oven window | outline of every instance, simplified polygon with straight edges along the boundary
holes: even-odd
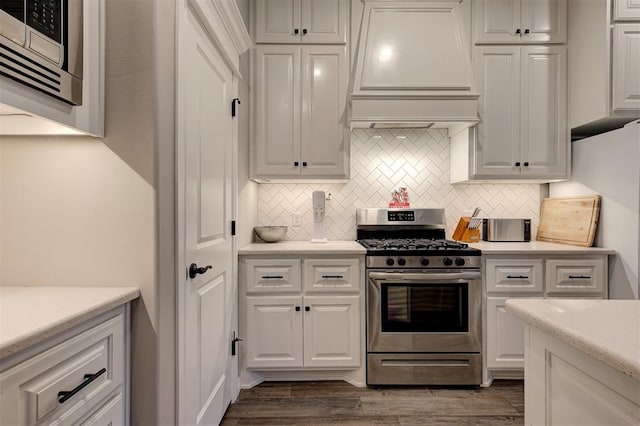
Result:
[[[444,284],[438,285],[426,284],[382,284],[382,322],[381,327],[383,332],[468,332],[468,283],[459,284]]]

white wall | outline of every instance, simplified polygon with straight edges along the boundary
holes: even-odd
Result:
[[[640,136],[639,125],[631,123],[628,128],[610,132],[572,143],[572,181],[550,184],[550,196],[563,196],[597,194],[602,195],[601,208],[595,242],[596,246],[614,249],[617,254],[610,257],[609,280],[610,299],[638,299],[640,287],[638,272],[640,235],[639,231],[640,179]]]
[[[412,207],[445,208],[447,223],[447,236],[451,237],[460,216],[477,206],[483,209],[481,215],[487,217],[516,217],[532,219],[532,234],[536,233],[539,216],[541,185],[533,184],[459,184],[453,185],[449,183],[449,153],[450,143],[445,129],[427,130],[423,129],[366,130],[358,129],[351,132],[351,180],[341,184],[260,184],[259,191],[258,219],[261,225],[289,225],[288,240],[311,240],[313,227],[311,195],[314,190],[322,190],[331,194],[331,201],[327,201],[326,228],[327,238],[337,240],[352,240],[356,239],[355,220],[355,209],[365,207],[386,207],[391,199],[391,189],[402,184],[407,186]],[[303,227],[292,227],[292,212],[301,212]]]

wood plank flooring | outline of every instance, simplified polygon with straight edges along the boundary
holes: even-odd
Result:
[[[522,381],[495,381],[489,388],[463,387],[400,387],[358,388],[341,381],[319,382],[266,382],[251,389],[242,390],[237,401],[229,407],[222,421],[224,425],[415,425],[524,425],[524,389]]]

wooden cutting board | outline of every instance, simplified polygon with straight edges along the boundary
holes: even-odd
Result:
[[[601,197],[597,195],[588,196],[545,198],[542,203],[541,208],[540,222],[537,233],[536,240],[587,247],[592,246],[594,239],[598,221]]]

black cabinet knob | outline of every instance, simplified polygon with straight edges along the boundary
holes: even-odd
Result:
[[[521,29],[519,28],[515,30],[515,34],[517,35],[521,35]]]
[[[299,34],[299,29],[295,28],[297,29],[294,29],[294,34],[297,35]]]
[[[295,161],[294,164],[295,167],[298,167],[299,166],[299,162],[297,161]]]
[[[295,306],[295,311],[299,312],[301,309],[301,307],[299,306]]]
[[[524,162],[523,165],[524,167],[528,167],[529,166],[529,162]]]
[[[515,166],[518,167],[520,167],[521,163],[519,162],[515,162]]]
[[[307,33],[307,29],[306,28],[302,30],[303,35],[306,35]]]
[[[303,167],[307,167],[307,162],[304,162],[303,160],[302,165]]]
[[[525,29],[524,33],[525,35],[530,34],[530,29]]]
[[[308,312],[310,311],[310,307],[309,306],[305,306],[305,311]]]

